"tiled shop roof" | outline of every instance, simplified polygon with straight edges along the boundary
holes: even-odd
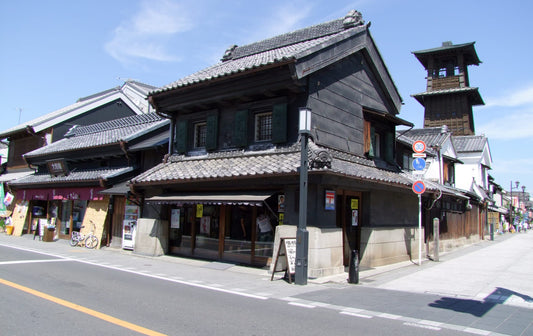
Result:
[[[300,163],[300,156],[299,143],[293,146],[260,151],[248,152],[244,151],[211,153],[200,157],[187,157],[179,155],[171,156],[166,163],[162,163],[132,179],[132,183],[140,185],[147,184],[158,185],[206,180],[228,179],[242,177],[272,177],[282,175],[292,175],[297,174]],[[309,172],[318,171],[328,172],[358,179],[380,183],[388,183],[406,186],[410,186],[412,182],[410,178],[397,171],[390,171],[378,168],[373,161],[342,152],[322,148],[313,144],[310,146],[315,152],[326,151],[330,158],[331,168],[313,168]]]
[[[110,168],[86,170],[73,170],[66,176],[53,176],[48,173],[33,174],[10,182],[10,186],[19,187],[47,184],[54,184],[58,183],[65,184],[71,183],[76,184],[82,182],[96,182],[100,180],[105,180],[119,176],[133,171],[133,167],[122,167],[118,168]]]
[[[453,136],[452,138],[454,145],[456,148],[457,152],[482,152],[487,144],[487,138],[483,135],[475,135],[471,136]]]
[[[272,64],[285,62],[308,54],[317,46],[327,43],[331,43],[344,34],[352,35],[366,29],[360,13],[352,10],[346,17],[295,31],[240,47],[234,46],[228,49],[223,57],[221,62],[165,86],[151,93],[161,92],[229,75]]]
[[[169,120],[162,118],[155,113],[148,113],[104,122],[86,126],[80,126],[72,128],[66,135],[66,137],[58,141],[24,154],[26,158],[37,157],[43,155],[68,151],[72,151],[112,144],[122,141],[128,141],[158,127],[169,123]]]
[[[451,133],[446,126],[441,127],[432,127],[417,129],[412,129],[406,132],[400,132],[402,136],[410,139],[414,142],[415,141],[420,140],[424,141],[427,147],[441,146],[451,137]]]

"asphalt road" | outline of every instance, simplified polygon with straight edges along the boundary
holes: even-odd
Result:
[[[352,293],[353,287],[343,286],[308,287],[302,294],[306,297],[252,294],[233,289],[222,288],[173,276],[159,275],[152,272],[145,273],[118,266],[111,266],[103,260],[89,262],[59,255],[42,253],[0,245],[0,294],[2,310],[1,335],[142,335],[325,335],[457,335],[460,331],[437,327],[418,319],[407,319],[393,314],[378,316],[372,315],[357,309],[350,309],[350,302],[342,306],[327,303],[329,298],[334,298],[340,295],[349,299],[345,291]],[[276,286],[293,286],[277,282]],[[151,265],[149,261],[140,260],[147,266]],[[265,287],[271,286],[271,282],[265,282]],[[358,301],[357,294],[352,299]]]

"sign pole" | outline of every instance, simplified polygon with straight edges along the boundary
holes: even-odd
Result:
[[[418,256],[419,258],[418,265],[421,266],[421,262],[422,246],[422,199],[421,194],[418,194],[419,208],[419,221],[418,225],[419,231],[419,247]]]

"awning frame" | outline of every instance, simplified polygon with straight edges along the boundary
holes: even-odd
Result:
[[[232,192],[202,193],[165,194],[149,197],[145,199],[145,202],[153,204],[174,204],[176,205],[191,204],[222,205],[236,205],[259,206],[263,206],[263,202],[274,194],[275,192],[268,191],[270,192],[242,192],[238,193]]]

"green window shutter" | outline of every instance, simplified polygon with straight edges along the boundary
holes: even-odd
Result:
[[[287,141],[287,104],[278,104],[273,106],[272,123],[272,143],[283,143]]]
[[[372,158],[375,156],[374,148],[375,146],[375,129],[372,125],[370,128],[370,146],[368,154],[369,157]]]
[[[390,163],[393,163],[394,159],[393,155],[394,151],[394,140],[393,133],[388,131],[385,135],[385,160]]]
[[[218,115],[216,114],[212,114],[207,117],[206,124],[207,129],[206,140],[206,150],[214,150],[217,148],[218,130]]]
[[[186,121],[178,121],[176,127],[176,149],[179,154],[183,154],[187,151],[188,127],[188,122]]]
[[[235,116],[234,127],[234,137],[233,141],[235,146],[240,147],[245,147],[248,143],[248,138],[247,140],[248,135],[247,130],[248,132],[248,110],[241,110],[236,112]]]

